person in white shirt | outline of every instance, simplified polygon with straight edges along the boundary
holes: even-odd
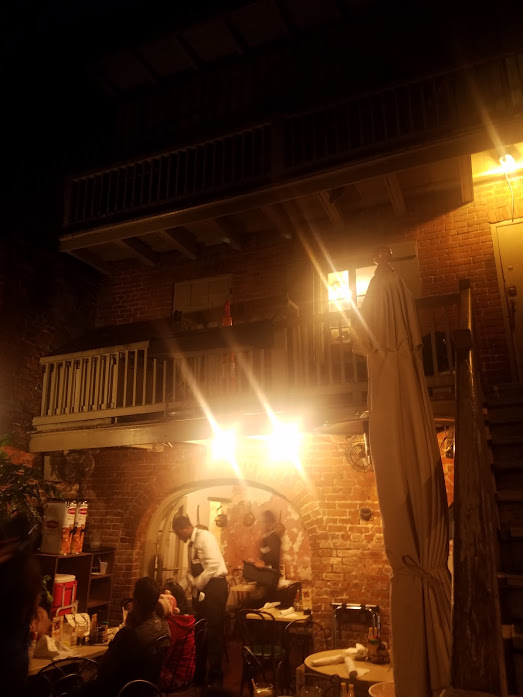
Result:
[[[224,630],[225,610],[228,594],[228,587],[226,579],[227,569],[216,538],[207,530],[194,527],[187,516],[176,516],[173,521],[173,530],[179,539],[189,545],[189,570],[188,579],[193,591],[196,619],[206,618],[208,622],[208,653],[209,671],[208,682],[212,685],[221,685],[223,679],[222,660],[224,637]]]

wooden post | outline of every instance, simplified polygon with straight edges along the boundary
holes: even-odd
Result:
[[[497,583],[494,538],[495,526],[489,499],[493,494],[490,483],[481,394],[477,372],[474,365],[470,286],[463,281],[460,285],[460,329],[454,333],[456,356],[456,447],[454,493],[454,543],[453,622],[451,674],[451,689],[445,693],[447,697],[463,692],[481,692],[505,697],[507,693],[500,610]]]

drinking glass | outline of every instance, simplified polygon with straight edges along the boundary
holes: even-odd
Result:
[[[320,686],[316,685],[311,685],[304,687],[301,691],[301,697],[323,697],[323,692]]]
[[[254,686],[254,697],[274,697],[274,688],[272,683],[260,683],[262,682],[256,683],[255,681]]]

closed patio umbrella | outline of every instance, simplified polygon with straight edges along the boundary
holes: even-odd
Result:
[[[356,328],[354,350],[367,355],[368,369],[368,404],[370,415],[370,450],[375,471],[386,553],[392,568],[391,591],[391,622],[394,682],[396,697],[433,697],[450,684],[451,584],[448,566],[448,517],[444,478],[432,411],[423,371],[420,334],[413,297],[399,276],[389,263],[390,250],[380,249],[375,256],[377,267],[368,289],[361,311],[362,325]]]

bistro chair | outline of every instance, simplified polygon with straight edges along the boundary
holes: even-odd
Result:
[[[295,686],[296,676],[296,669],[303,664],[307,656],[316,651],[323,651],[329,649],[327,635],[323,626],[318,622],[313,621],[312,618],[293,620],[285,626],[284,633],[285,660],[282,664],[279,674],[279,682],[282,687],[287,687],[291,690]]]
[[[237,620],[243,647],[248,648],[261,665],[265,673],[269,673],[271,680],[275,684],[279,664],[285,659],[285,650],[280,639],[278,624],[274,616],[261,610],[253,610],[245,609],[238,611]]]
[[[153,683],[142,679],[136,679],[125,684],[120,690],[117,695],[117,697],[164,697],[164,693],[160,689],[160,688]]]
[[[208,621],[205,617],[196,622],[193,629],[195,642],[195,668],[194,681],[196,685],[201,685],[205,684],[207,675],[207,655],[208,633]]]
[[[166,658],[168,666],[164,663],[159,684],[164,692],[170,694],[188,690],[193,684],[195,669],[196,647],[194,637],[194,627],[191,627],[184,636],[176,641]]]
[[[303,697],[340,697],[341,693],[341,678],[337,675],[330,676],[306,671],[303,675],[303,684],[301,685],[300,694]]]
[[[41,668],[31,681],[31,694],[37,697],[53,696],[63,694],[75,686],[80,686],[90,681],[95,678],[98,672],[98,663],[92,659],[79,657],[69,657],[56,660]]]
[[[295,582],[283,587],[276,590],[273,595],[274,601],[280,601],[280,608],[287,608],[293,606],[296,596],[301,586],[301,582]]]
[[[242,672],[239,697],[243,697],[245,683],[247,684],[249,689],[249,694],[253,696],[253,682],[259,681],[268,682],[266,673],[263,665],[254,654],[247,646],[242,646]]]

